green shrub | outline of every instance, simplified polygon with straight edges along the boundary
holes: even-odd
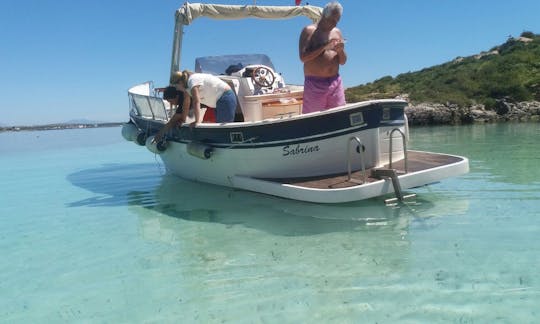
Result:
[[[533,32],[529,31],[523,31],[520,36],[522,37],[531,38],[531,39],[535,37],[535,34]]]
[[[501,45],[492,48],[492,51],[484,53],[480,56],[464,57],[454,61],[423,69],[419,71],[400,74],[394,78],[387,76],[370,83],[350,88],[346,92],[347,100],[351,102],[360,100],[384,98],[392,98],[398,95],[407,93],[413,102],[454,103],[460,105],[469,105],[474,102],[483,104],[489,109],[494,107],[495,100],[507,97],[514,101],[540,100],[540,36],[526,30],[520,35],[534,40],[527,43],[511,38]]]
[[[480,102],[484,105],[485,109],[490,110],[494,110],[496,104],[496,100],[492,98],[484,98],[482,102]]]

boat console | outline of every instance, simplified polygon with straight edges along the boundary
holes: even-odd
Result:
[[[303,86],[286,85],[283,76],[275,71],[269,58],[263,54],[247,54],[245,55],[228,55],[197,58],[195,72],[208,73],[216,75],[229,84],[236,94],[238,101],[237,113],[242,113],[244,121],[257,121],[274,118],[286,118],[301,114],[302,108]]]

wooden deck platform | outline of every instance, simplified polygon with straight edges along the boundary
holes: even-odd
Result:
[[[263,180],[276,182],[284,184],[291,184],[308,188],[323,189],[331,189],[344,188],[356,186],[360,183],[363,178],[361,171],[356,171],[351,174],[351,181],[348,180],[348,174],[344,173],[335,175],[301,178],[261,179]],[[449,155],[428,152],[412,151],[408,151],[408,172],[416,172],[458,162],[462,159],[461,158]],[[404,160],[400,160],[393,162],[392,168],[398,171],[404,171]],[[366,169],[367,182],[379,181],[381,179],[370,176],[373,169]],[[383,167],[388,169],[388,164]]]

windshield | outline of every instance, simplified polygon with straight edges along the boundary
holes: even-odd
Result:
[[[266,55],[262,54],[241,54],[237,55],[233,55],[211,56],[195,58],[195,72],[200,73],[207,73],[217,75],[229,75],[249,65],[264,65],[269,67],[273,70],[275,70],[270,58]]]

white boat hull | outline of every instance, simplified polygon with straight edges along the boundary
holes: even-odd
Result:
[[[389,167],[390,160],[404,164],[408,131],[403,110],[406,102],[393,100],[380,100],[351,104],[326,111],[280,119],[271,119],[262,121],[220,124],[202,124],[193,129],[186,125],[177,129],[171,134],[163,150],[159,150],[152,142],[152,135],[163,126],[163,121],[132,115],[132,122],[123,130],[124,138],[140,143],[142,138],[146,138],[146,146],[161,157],[168,171],[185,179],[258,192],[281,197],[304,201],[322,203],[338,203],[356,201],[396,192],[392,181],[387,179],[372,179],[361,184],[349,185],[343,188],[313,187],[284,182],[280,179],[297,179],[314,177],[333,178],[356,172],[370,173],[372,169]],[[443,157],[449,161],[437,165],[418,169],[398,176],[400,190],[424,185],[468,172],[468,162],[466,158],[426,152],[423,158]]]
[[[380,152],[381,147],[389,148],[379,142],[388,142],[387,134],[392,130],[388,128],[382,128],[354,133],[301,144],[269,147],[254,149],[213,148],[210,158],[206,159],[188,153],[188,144],[171,142],[167,150],[160,155],[167,169],[182,178],[226,186],[232,186],[232,177],[239,176],[266,178],[302,177],[339,173],[347,170],[349,149],[353,152],[351,156],[351,170],[357,170],[361,168],[360,158],[356,152],[357,142],[349,139],[353,137],[358,137],[365,148],[363,158],[367,168],[377,166],[388,163],[388,155],[387,151]],[[403,146],[397,137],[393,159],[399,159],[403,158]]]

